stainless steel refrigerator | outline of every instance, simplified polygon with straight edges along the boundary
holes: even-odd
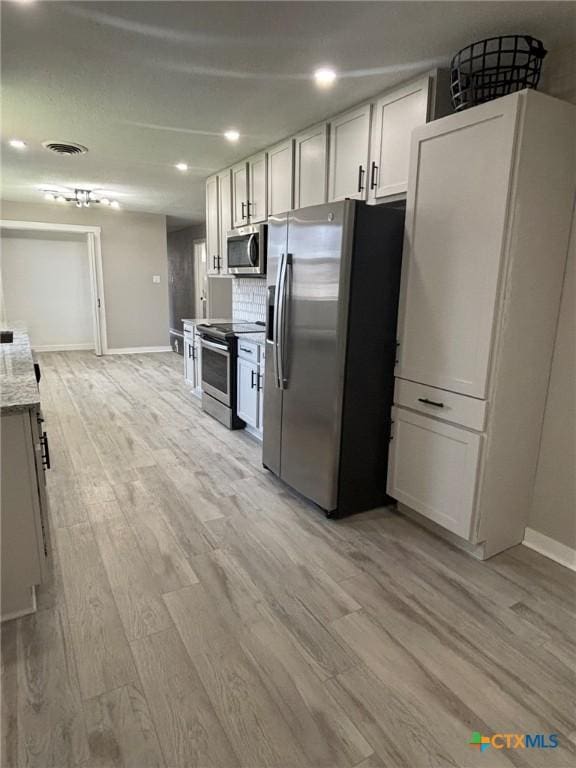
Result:
[[[370,206],[358,201],[346,200],[272,216],[268,221],[266,358],[264,404],[263,465],[295,489],[334,517],[377,507],[387,502],[386,479],[396,348],[396,329],[403,235],[404,211],[385,206]]]

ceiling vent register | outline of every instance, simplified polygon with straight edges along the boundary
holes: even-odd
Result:
[[[46,149],[60,155],[69,156],[73,156],[87,153],[88,149],[84,146],[80,144],[72,142],[46,141],[41,144]]]

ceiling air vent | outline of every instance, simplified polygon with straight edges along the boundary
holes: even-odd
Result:
[[[70,142],[48,141],[42,143],[43,147],[50,151],[60,155],[70,156],[84,154],[89,150],[84,146],[76,143]]]

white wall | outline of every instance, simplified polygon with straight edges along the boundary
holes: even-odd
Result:
[[[529,527],[571,548],[576,549],[576,220],[572,228],[571,244],[567,264],[545,414],[532,508],[529,517]]]
[[[102,259],[108,349],[147,347],[169,347],[166,216],[94,207],[84,209],[47,202],[29,203],[1,201],[1,215],[2,219],[96,226],[101,226]],[[160,276],[160,283],[153,283],[154,274]]]
[[[532,504],[529,515],[528,527],[568,547],[576,549],[576,217],[573,221],[571,240],[566,269],[545,414]],[[554,96],[576,104],[576,45],[551,50],[544,62],[541,90]]]
[[[1,239],[1,268],[4,297],[4,313],[8,320],[17,320],[26,323],[34,348],[56,347],[73,349],[94,347],[88,250],[85,239],[45,239],[40,235],[13,233]]]

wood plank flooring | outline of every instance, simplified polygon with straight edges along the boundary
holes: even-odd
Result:
[[[292,493],[262,468],[259,446],[242,432],[230,432],[203,413],[183,382],[180,358],[170,353],[96,358],[90,353],[43,353],[41,393],[53,465],[48,475],[53,551],[52,579],[38,591],[38,613],[2,625],[2,767],[7,768],[357,768],[532,767],[576,765],[576,575],[520,546],[482,564],[387,508],[335,522]],[[560,748],[477,751],[468,744],[472,732],[559,733]]]

